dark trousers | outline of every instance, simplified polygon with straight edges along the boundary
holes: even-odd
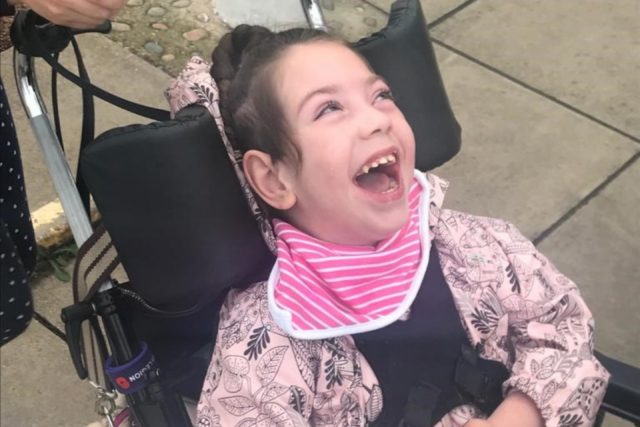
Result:
[[[36,258],[36,244],[27,201],[20,152],[14,125],[2,80],[0,78],[0,346],[11,340],[25,330],[32,318],[33,306],[28,280],[35,266]]]

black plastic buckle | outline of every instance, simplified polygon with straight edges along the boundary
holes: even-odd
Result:
[[[505,366],[500,362],[484,359],[479,357],[477,351],[469,346],[464,345],[461,350],[461,355],[458,359],[454,376],[454,380],[459,392],[464,395],[470,396],[473,403],[485,412],[489,414],[493,412],[502,401],[502,383],[509,377],[509,373]]]
[[[405,427],[430,427],[432,424],[432,414],[437,402],[441,391],[438,387],[426,382],[422,382],[413,386],[409,390],[407,402],[404,409],[404,417],[400,422],[400,426]]]
[[[478,368],[478,358],[477,353],[470,347],[463,345],[461,355],[457,360],[454,379],[456,384],[461,390],[465,394],[472,396],[474,402],[484,403],[487,393],[490,380],[487,374]]]

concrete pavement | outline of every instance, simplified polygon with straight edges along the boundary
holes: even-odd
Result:
[[[474,0],[423,0],[441,70],[451,103],[464,132],[461,154],[435,172],[452,181],[446,204],[449,208],[510,219],[563,271],[578,283],[596,318],[596,348],[612,356],[640,367],[639,303],[640,261],[640,120],[640,3],[636,0],[538,0],[522,1]],[[171,8],[174,2],[155,0],[132,0],[117,21],[128,26],[109,36],[83,36],[83,54],[95,83],[139,102],[166,108],[161,92],[170,78],[194,50],[206,53],[227,29],[222,17],[215,14],[207,0],[193,0],[184,8]],[[43,320],[34,322],[26,333],[1,349],[0,422],[3,426],[80,426],[94,420],[92,389],[76,379],[63,342],[43,325],[60,328],[59,309],[71,302],[71,287],[50,277],[33,284],[35,307]],[[19,130],[29,197],[40,240],[59,235],[61,217],[56,212],[55,197],[38,150],[13,91],[10,95]],[[383,26],[391,0],[324,0],[325,14],[333,30],[353,40]],[[71,135],[79,135],[79,93],[64,85],[62,92],[65,130]],[[99,103],[99,129],[145,121]],[[10,54],[4,51],[0,71],[11,91]],[[206,36],[191,42],[183,35],[196,28],[205,29]],[[150,7],[165,7],[166,13],[156,17],[149,15]],[[606,426],[630,425],[608,416]],[[162,52],[147,49],[152,41],[162,47]],[[47,73],[43,71],[42,87],[46,94]],[[70,157],[76,142],[69,135]]]

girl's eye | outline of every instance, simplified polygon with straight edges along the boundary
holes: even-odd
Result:
[[[389,100],[394,101],[394,98],[392,92],[388,89],[386,89],[379,92],[378,92],[375,98],[377,100]]]
[[[340,105],[335,101],[329,101],[323,106],[314,119],[315,120],[316,120],[328,113],[340,110]]]

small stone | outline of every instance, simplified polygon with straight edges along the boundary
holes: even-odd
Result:
[[[205,23],[209,22],[209,16],[205,13],[201,13],[197,15],[197,19],[202,22]]]
[[[127,32],[131,30],[131,26],[125,23],[119,22],[112,22],[111,25],[112,30],[116,32]]]
[[[128,0],[127,2],[127,6],[132,7],[137,7],[142,5],[144,1],[145,0]]]
[[[144,47],[146,51],[152,54],[160,54],[164,51],[163,47],[156,42],[154,41],[150,41],[146,43],[145,43]]]
[[[147,11],[147,15],[154,17],[160,17],[165,15],[167,11],[163,8],[158,6],[153,6]]]
[[[363,20],[366,25],[370,27],[376,27],[377,25],[377,21],[375,18],[371,17],[365,17]]]
[[[171,5],[172,7],[177,8],[185,8],[189,6],[190,6],[191,2],[190,0],[178,0],[171,3]]]
[[[175,58],[176,57],[172,54],[166,54],[161,57],[162,61],[167,62],[173,61]]]
[[[208,32],[204,29],[201,28],[197,28],[190,31],[183,33],[183,37],[187,40],[193,42],[200,40],[208,35]]]
[[[151,25],[151,27],[157,30],[165,31],[168,30],[169,27],[165,24],[160,22],[156,22]]]
[[[364,8],[361,6],[356,6],[355,8],[357,12],[363,13],[364,12]]]

